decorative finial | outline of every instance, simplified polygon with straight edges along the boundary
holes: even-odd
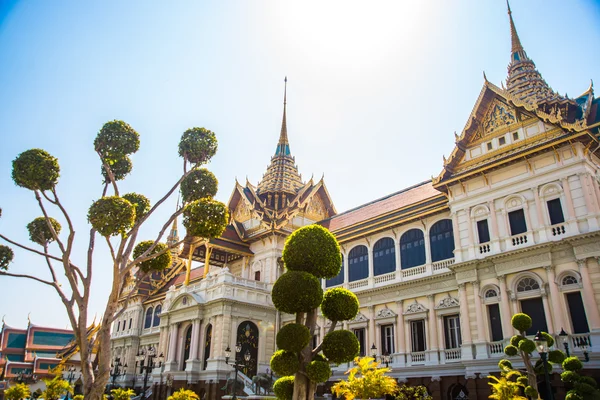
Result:
[[[443,157],[443,162],[445,166],[447,161],[447,160],[444,154]]]
[[[511,38],[511,45],[512,61],[519,61],[527,58],[527,57],[522,46],[518,35],[516,29],[512,16],[510,5],[508,0],[507,1],[507,5],[509,18],[510,22]]]
[[[284,81],[284,107],[287,103],[286,98],[287,100],[287,76],[285,76]]]
[[[457,131],[454,131],[455,140],[457,143],[459,139],[459,135],[455,132]]]
[[[27,317],[28,323],[29,326],[31,323],[31,321],[30,316],[31,312],[29,312]]]
[[[5,325],[6,324],[5,319],[6,314],[4,314],[2,318],[2,324]]]
[[[483,71],[483,75],[485,83],[488,83],[488,79],[487,79],[485,71]]]

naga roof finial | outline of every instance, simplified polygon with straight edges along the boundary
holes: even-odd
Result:
[[[282,123],[280,135],[275,156],[284,155],[290,156],[289,144],[287,132],[286,112],[287,98],[287,75],[284,80],[284,105]]]

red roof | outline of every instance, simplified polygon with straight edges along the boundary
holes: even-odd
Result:
[[[321,224],[333,232],[390,212],[433,197],[439,196],[440,192],[433,188],[432,181],[426,181],[379,199],[373,201],[337,215],[327,220],[322,221]]]

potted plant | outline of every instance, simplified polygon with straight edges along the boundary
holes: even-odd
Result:
[[[374,399],[383,398],[388,394],[393,394],[397,389],[397,385],[396,380],[384,374],[391,369],[382,367],[380,368],[377,362],[371,357],[358,357],[354,360],[355,366],[347,371],[348,379],[344,381],[340,381],[333,385],[332,390],[338,398],[343,396],[346,400],[361,399]]]
[[[31,396],[30,390],[28,384],[20,383],[5,390],[4,394],[5,394],[6,399],[11,400],[19,400],[27,398]]]

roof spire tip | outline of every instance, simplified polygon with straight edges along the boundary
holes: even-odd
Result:
[[[483,71],[483,77],[486,84],[488,81],[485,71]]]

